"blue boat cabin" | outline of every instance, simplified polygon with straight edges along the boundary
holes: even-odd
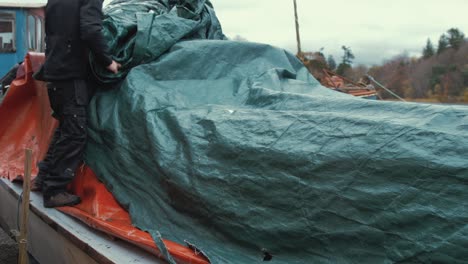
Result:
[[[28,51],[41,52],[45,51],[44,36],[44,8],[46,4],[47,0],[24,0],[20,1],[6,0],[0,0],[0,78],[6,74],[16,63],[23,61],[26,54]]]

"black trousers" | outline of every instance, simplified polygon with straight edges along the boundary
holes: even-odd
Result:
[[[53,111],[53,116],[59,121],[59,125],[54,134],[45,158],[39,165],[39,169],[45,176],[43,180],[43,192],[44,196],[51,196],[66,191],[66,187],[73,179],[76,171],[82,162],[87,136],[87,105],[89,101],[87,83],[83,80],[69,80],[71,81],[49,82],[47,86],[50,104]]]

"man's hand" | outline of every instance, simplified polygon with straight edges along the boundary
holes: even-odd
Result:
[[[111,64],[108,67],[107,65],[107,69],[115,74],[117,74],[120,68],[121,68],[121,64],[120,64],[113,60]]]

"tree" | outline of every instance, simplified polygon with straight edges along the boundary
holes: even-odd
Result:
[[[319,51],[317,53],[324,58],[325,58],[325,56],[323,52],[325,48],[323,47],[321,47]]]
[[[337,68],[336,73],[337,71],[337,74],[344,76],[347,71],[348,73],[350,68],[351,70],[351,65],[342,63],[340,63]]]
[[[366,65],[362,64],[358,65],[349,70],[349,72],[345,72],[345,76],[356,82],[357,82],[368,73],[369,69]]]
[[[424,60],[420,58],[416,59],[410,58],[406,56],[399,56],[389,60],[385,61],[383,65],[372,67],[368,73],[385,86],[401,96],[415,98],[428,98],[432,100],[451,102],[464,102],[468,103],[468,41],[465,40],[458,49],[452,48],[448,41],[449,36],[446,32],[447,44],[445,47],[441,46],[441,54]],[[385,98],[390,98],[390,94],[385,93],[380,94]],[[360,66],[354,66],[353,71],[354,73]],[[445,37],[441,37],[443,45]]]
[[[329,55],[327,60],[328,68],[331,70],[335,70],[337,66],[336,61],[335,61],[333,56],[331,55]]]
[[[425,48],[423,50],[423,58],[426,59],[427,59],[431,57],[435,54],[435,51],[432,43],[430,39],[428,38]]]
[[[345,46],[342,46],[342,48],[344,52],[344,54],[342,58],[342,62],[343,64],[347,64],[351,66],[352,62],[355,57],[350,48]]]
[[[459,29],[455,28],[452,28],[447,31],[448,37],[448,43],[450,46],[456,50],[458,50],[460,47],[464,42],[465,35]]]
[[[438,55],[442,53],[442,52],[448,48],[449,44],[447,36],[444,34],[442,34],[439,39],[437,53]]]
[[[342,46],[342,48],[344,52],[342,59],[342,61],[339,66],[338,64],[337,73],[340,75],[344,75],[347,70],[351,69],[353,60],[355,57],[350,48],[345,46]]]

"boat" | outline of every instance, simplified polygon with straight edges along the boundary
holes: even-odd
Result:
[[[296,31],[297,51],[296,57],[304,64],[312,75],[324,86],[333,90],[366,99],[376,100],[380,97],[371,82],[368,76],[363,76],[359,82],[357,83],[345,77],[338,75],[337,73],[327,69],[327,64],[323,55],[321,52],[303,52],[301,46],[301,39],[300,35],[297,2],[294,0],[295,28]]]
[[[30,202],[28,239],[27,240],[29,253],[33,259],[40,263],[55,264],[80,264],[85,263],[89,264],[104,263],[141,263],[145,264],[154,263],[165,263],[154,255],[144,250],[118,239],[98,231],[79,221],[54,209],[47,209],[42,206],[42,196],[36,193],[31,193]],[[4,230],[13,234],[17,233],[18,229],[18,206],[22,192],[22,187],[20,184],[11,182],[6,179],[0,178],[0,225]]]
[[[323,69],[323,74],[320,80],[322,85],[336,91],[349,94],[358,97],[366,99],[376,100],[379,98],[375,87],[371,84],[371,80],[367,76],[363,76],[359,82],[355,82],[345,77],[341,76],[334,72],[329,70]]]
[[[34,193],[31,194],[28,246],[29,253],[40,263],[134,263],[161,263],[161,250],[155,243],[150,234],[133,226],[129,214],[97,178],[90,168],[82,166],[70,187],[74,193],[80,195],[83,201],[79,206],[60,208],[60,212],[54,209],[47,209],[42,206],[42,196]],[[43,53],[28,53],[0,106],[2,121],[0,125],[0,171],[0,224],[3,230],[18,230],[18,205],[22,190],[21,186],[14,183],[23,181],[25,156],[24,149],[29,148],[33,151],[32,163],[36,164],[44,155],[57,123],[51,116],[48,101],[46,83],[34,80],[32,76],[40,67],[45,58]],[[208,264],[207,259],[194,248],[187,245],[182,245],[169,241],[164,241],[167,250],[178,263]],[[37,169],[33,165],[32,175],[37,175]]]
[[[149,234],[132,226],[129,215],[110,193],[89,167],[84,166],[79,169],[71,189],[83,198],[83,203],[75,207],[63,207],[61,211],[112,237],[127,241],[156,256],[167,250],[177,263],[209,263],[197,246],[210,256],[227,259],[237,263],[254,263],[273,259],[279,263],[294,263],[288,257],[311,263],[323,261],[334,262],[363,259],[369,254],[374,262],[398,262],[413,258],[417,260],[453,254],[461,261],[467,257],[459,238],[451,236],[465,226],[458,220],[466,215],[465,211],[454,211],[451,204],[463,207],[467,201],[461,192],[444,192],[448,183],[455,190],[463,190],[462,173],[467,170],[461,161],[468,145],[463,135],[465,127],[454,118],[466,117],[466,109],[437,106],[430,109],[416,105],[357,100],[349,96],[342,96],[319,85],[291,54],[267,45],[247,43],[196,40],[179,42],[169,55],[173,59],[152,62],[132,72],[133,87],[125,86],[122,92],[145,100],[139,102],[130,96],[124,99],[142,106],[156,98],[176,98],[159,105],[152,105],[143,113],[156,114],[153,109],[165,109],[170,126],[173,119],[171,103],[180,103],[176,116],[184,115],[203,104],[202,118],[171,134],[168,138],[182,145],[196,146],[190,149],[178,148],[183,155],[165,155],[176,162],[142,161],[150,156],[161,157],[148,152],[158,141],[153,138],[139,140],[138,130],[112,137],[112,132],[120,130],[118,125],[110,125],[101,137],[112,141],[104,148],[96,147],[107,152],[95,152],[88,162],[103,163],[106,158],[108,170],[120,175],[119,179],[133,181],[144,174],[139,172],[148,170],[148,176],[161,176],[163,181],[138,180],[139,187],[132,188],[128,182],[120,181],[121,188],[111,185],[116,196],[123,193],[139,194],[139,190],[149,195],[130,203],[120,199],[125,206],[145,206],[143,214],[133,213],[133,219],[164,220],[169,228],[183,229],[179,241],[187,246],[163,240],[158,228],[165,225],[155,222],[139,226],[160,233],[154,237],[163,247],[157,246]],[[0,125],[0,175],[14,181],[22,178],[24,158],[23,148],[33,149],[35,163],[44,155],[56,122],[51,118],[44,83],[32,80],[32,75],[44,59],[44,55],[29,53],[0,108],[3,121]],[[228,63],[221,69],[228,69],[235,78],[239,68],[246,75],[242,82],[216,78],[216,84],[189,71],[206,64],[210,77],[219,64],[204,55],[204,51],[219,51],[231,58],[236,47],[241,51],[252,51],[252,47],[278,54],[244,67]],[[186,195],[196,185],[184,184],[186,194],[173,186],[176,178],[184,180],[187,176],[202,183],[197,185],[212,191],[197,194],[214,193],[207,211],[198,200]],[[141,73],[145,70],[154,70],[163,77],[180,68],[177,78],[171,80],[170,92],[177,90],[178,95],[162,96],[158,94],[126,93],[141,88],[153,91],[167,88],[157,80]],[[138,129],[152,124],[141,111],[135,112],[120,109],[119,113],[124,113],[141,122],[125,126]],[[143,187],[155,187],[170,195],[164,211],[152,205],[165,201]],[[220,232],[208,221],[199,221],[200,210],[209,221],[218,212],[223,213],[217,224],[226,225]],[[184,98],[211,98],[188,109],[183,98],[186,86],[192,88]],[[120,138],[129,138],[128,144],[136,144],[131,155],[118,157],[126,149],[118,147]],[[231,176],[232,168],[236,171],[234,182],[216,181],[215,185],[204,184],[207,175],[222,179]],[[155,166],[178,170],[177,163],[190,165],[180,173],[154,173]],[[205,157],[209,158],[205,171],[193,174],[193,165]],[[423,207],[413,201],[431,202],[435,194],[446,206],[439,205]],[[222,202],[233,204],[230,197],[240,197],[249,203],[240,203],[231,211]],[[231,143],[219,144],[218,136],[243,135]],[[423,223],[429,214],[434,225],[412,225],[412,230],[404,229],[406,223]],[[80,249],[86,254],[102,244],[83,243]],[[114,96],[113,91],[95,95],[95,103]],[[226,103],[224,98],[238,95],[259,100],[239,100]],[[242,61],[250,64],[254,52],[240,52]],[[435,171],[426,165],[439,159],[443,169]],[[434,130],[444,124],[443,130],[437,132],[438,144],[430,144]],[[163,135],[155,130],[167,126],[158,125],[142,136]],[[254,92],[232,94],[232,88],[245,87]],[[244,222],[252,211],[254,216],[244,228],[231,228]],[[209,87],[218,97],[200,92],[199,87]],[[101,260],[90,255],[90,261],[101,262],[111,261],[129,263],[124,260]],[[252,165],[261,164],[252,174],[242,169]],[[218,240],[222,231],[229,231],[231,239]],[[449,242],[439,246],[432,243],[436,237]],[[173,211],[176,217],[161,217],[161,212]],[[6,192],[11,192],[12,184],[3,179]],[[434,176],[443,184],[427,185]],[[401,192],[409,191],[410,199],[401,200]],[[249,79],[258,68],[265,74]],[[440,158],[440,149],[454,149]],[[212,126],[232,120],[232,126]],[[195,126],[201,129],[191,136],[178,137],[196,130]],[[246,186],[244,193],[229,186]],[[43,235],[37,244],[54,238]],[[246,209],[246,214],[236,214],[236,208]],[[390,211],[387,202],[397,200]],[[58,263],[77,263],[71,258]],[[122,167],[112,161],[120,161],[128,163]],[[405,247],[405,255],[400,255],[402,242]],[[262,123],[266,133],[257,132]],[[251,119],[234,119],[235,115],[247,117]],[[212,149],[228,151],[210,154]],[[198,78],[188,85],[186,81],[191,78]],[[316,177],[306,177],[313,170]],[[235,261],[239,257],[252,261]],[[111,114],[117,112],[105,105]],[[9,206],[14,206],[15,200],[10,199]],[[362,221],[375,221],[370,226]],[[444,118],[452,122],[440,124]],[[296,236],[308,238],[300,242]],[[441,117],[434,121],[429,115]],[[300,168],[300,173],[288,172]],[[213,161],[220,165],[214,170]],[[164,119],[157,124],[168,124]],[[125,168],[135,169],[134,174]],[[392,154],[390,163],[387,152]],[[199,145],[189,144],[195,140]],[[93,166],[98,174],[99,167]],[[277,247],[273,252],[270,245]],[[278,155],[264,157],[271,153]]]
[[[45,48],[45,22],[44,18],[45,16],[44,9],[48,0],[23,0],[19,1],[9,0],[0,0],[0,76],[4,76],[13,66],[23,60],[27,52],[44,52]]]

